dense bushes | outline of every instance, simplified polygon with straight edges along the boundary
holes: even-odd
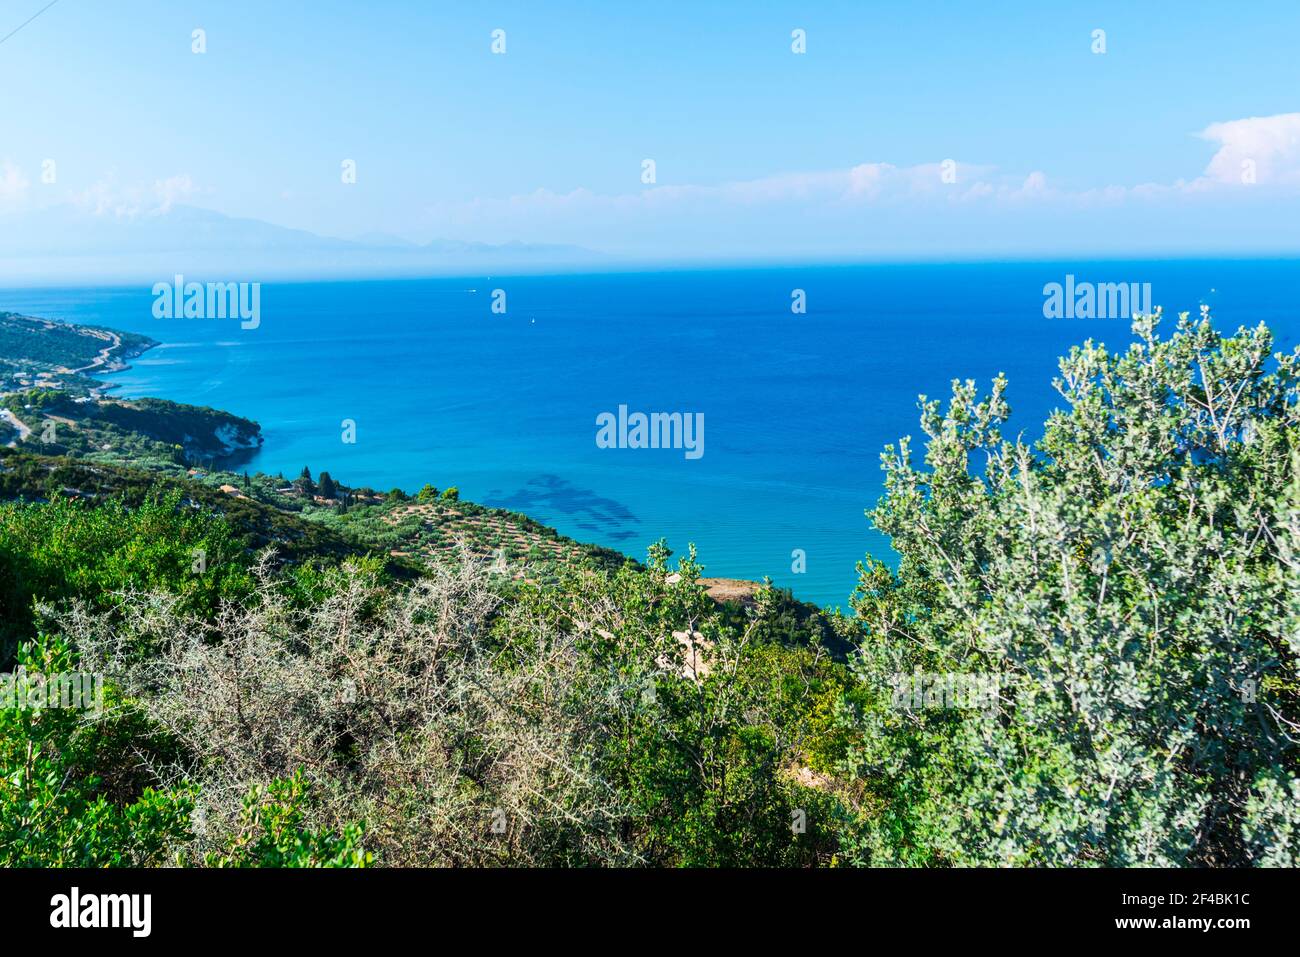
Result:
[[[178,597],[185,610],[201,614],[214,610],[220,597],[242,594],[250,584],[241,547],[226,522],[196,508],[182,505],[179,492],[151,497],[135,509],[113,500],[96,507],[62,498],[44,504],[0,502],[0,669],[7,666],[18,640],[31,635],[34,599],[55,601],[79,596],[99,608],[115,602],[122,589],[164,590]]]
[[[210,862],[246,827],[248,788],[272,794],[278,780],[296,780],[314,796],[296,819],[312,833],[343,835],[343,853],[369,853],[386,865],[812,863],[829,856],[825,820],[791,774],[803,739],[824,728],[825,716],[805,720],[804,713],[837,667],[813,650],[748,645],[748,636],[714,633],[718,612],[692,580],[697,568],[687,559],[671,578],[661,550],[651,571],[581,572],[561,590],[533,589],[502,609],[486,565],[468,558],[408,586],[386,585],[375,566],[347,565],[315,581],[309,602],[265,561],[254,569],[257,586],[245,600],[225,604],[211,621],[189,614],[166,593],[125,593],[109,613],[74,607],[58,614],[57,630],[81,649],[83,667],[104,673],[141,715],[181,746],[176,757],[154,769],[159,779],[188,781],[197,811],[186,852]],[[680,634],[698,634],[698,660],[686,659]]]
[[[522,595],[497,626],[509,633],[574,635],[583,660],[581,696],[605,705],[592,711],[588,733],[604,745],[597,756],[599,775],[623,797],[629,814],[622,828],[638,858],[659,864],[788,865],[828,863],[833,850],[827,834],[829,799],[798,783],[799,770],[810,761],[809,748],[824,743],[828,715],[817,706],[836,690],[844,671],[820,648],[797,648],[759,637],[765,609],[742,628],[729,627],[715,605],[696,584],[699,570],[693,551],[670,570],[663,544],[652,547],[647,570],[626,567],[613,575],[586,569],[554,587],[537,587]]]
[[[1270,357],[1272,340],[1264,327],[1220,339],[1207,322],[1181,321],[1174,337],[1160,342],[1151,316],[1134,324],[1140,341],[1118,355],[1089,343],[1062,361],[1057,388],[1069,407],[1053,414],[1037,447],[1001,439],[1007,413],[1003,380],[980,402],[971,383],[956,385],[946,414],[932,401],[923,404],[927,470],[915,467],[907,442],[885,454],[888,493],[873,517],[901,555],[897,571],[868,561],[855,604],[868,632],[856,675],[876,701],[862,712],[853,767],[881,811],[862,815],[850,838],[856,859],[877,863],[1183,865],[1296,864],[1298,733],[1297,670],[1300,581],[1300,415],[1296,355]],[[1003,686],[996,708],[891,708],[890,680],[913,672],[985,674]]]
[[[158,790],[147,786],[128,794],[114,794],[94,769],[105,760],[130,760],[130,752],[114,734],[110,722],[87,721],[77,709],[0,707],[0,866],[60,866],[65,867],[146,866],[166,863],[168,850],[187,833],[191,804],[187,790]],[[17,664],[35,674],[55,674],[75,669],[73,657],[65,642],[48,639],[21,647]]]
[[[110,691],[107,712],[88,720],[80,711],[64,708],[0,708],[0,866],[84,867],[141,866],[200,863],[206,866],[365,866],[370,857],[358,848],[360,827],[347,827],[338,835],[311,829],[305,823],[305,809],[311,802],[306,783],[299,774],[248,789],[235,823],[200,857],[192,833],[198,788],[184,780],[168,786],[159,784],[157,772],[180,753],[180,745]],[[45,635],[19,648],[18,664],[30,674],[64,674],[76,666],[66,642]]]
[[[797,783],[804,741],[822,740],[845,671],[818,648],[784,648],[779,620],[738,630],[698,588],[693,555],[669,570],[667,548],[655,548],[651,569],[574,567],[563,584],[513,583],[467,552],[409,585],[390,581],[378,560],[356,559],[334,569],[277,565],[267,552],[256,564],[228,536],[228,524],[173,497],[134,507],[57,502],[3,506],[4,557],[20,586],[5,615],[37,635],[24,655],[60,650],[45,670],[79,667],[108,677],[108,707],[103,715],[8,709],[1,731],[6,769],[21,765],[27,741],[47,763],[5,779],[2,798],[17,825],[6,852],[11,863],[161,864],[171,860],[211,865],[380,863],[385,865],[811,863],[829,858],[826,800]],[[201,575],[191,564],[199,546],[214,560]],[[696,636],[696,660],[686,658],[683,636]],[[51,602],[33,616],[34,597]],[[43,801],[60,810],[36,813]]]

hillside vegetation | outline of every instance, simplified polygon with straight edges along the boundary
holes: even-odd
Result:
[[[378,866],[1295,865],[1300,862],[1300,355],[1277,355],[1263,326],[1221,338],[1204,316],[1159,339],[1157,316],[1136,321],[1137,342],[1119,353],[1089,342],[1061,360],[1061,402],[1034,443],[1005,439],[1009,384],[956,382],[948,405],[922,398],[923,457],[905,440],[883,454],[887,493],[870,515],[898,552],[896,565],[866,557],[850,617],[815,613],[767,585],[727,603],[709,597],[693,547],[677,558],[660,542],[639,563],[553,539],[513,542],[507,517],[430,486],[415,496],[353,488],[308,470],[290,483],[260,475],[223,488],[193,465],[152,470],[9,450],[0,463],[0,612],[6,657],[28,677],[83,670],[105,677],[102,710],[0,708],[0,863],[34,865]]]
[[[32,388],[0,397],[0,405],[26,424],[33,434],[24,447],[36,448],[45,454],[71,456],[101,461],[122,461],[158,467],[221,460],[232,466],[242,454],[260,447],[262,440],[259,424],[227,412],[152,398],[125,400],[90,395],[78,396],[58,388]]]
[[[78,373],[93,371],[109,371],[123,367],[126,360],[156,344],[147,337],[98,327],[74,325],[53,320],[33,318],[0,311],[0,391],[30,387],[40,380],[52,385],[75,388],[84,393],[89,388],[103,385]]]

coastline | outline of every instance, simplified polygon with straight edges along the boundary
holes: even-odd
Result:
[[[338,483],[341,495],[336,501],[312,496],[294,501],[296,483],[264,472],[243,472],[244,491],[240,487],[239,465],[265,445],[260,423],[212,405],[190,405],[153,394],[110,400],[107,394],[123,385],[106,377],[131,369],[129,361],[165,344],[159,340],[95,324],[70,322],[14,313],[9,316],[48,329],[70,329],[106,342],[91,362],[79,366],[57,365],[34,376],[31,387],[80,395],[79,404],[90,400],[96,409],[116,411],[119,422],[124,410],[139,414],[158,413],[167,417],[199,415],[207,425],[214,418],[221,422],[209,430],[219,449],[198,447],[199,458],[190,460],[188,468],[178,473],[176,461],[166,466],[169,473],[214,487],[236,499],[246,498],[247,482],[266,486],[260,503],[286,514],[301,513],[310,520],[313,513],[355,500],[360,505],[382,504],[400,490],[383,493],[364,485]],[[513,546],[535,549],[544,542],[552,557],[576,552],[596,557],[609,566],[639,561],[619,550],[566,536],[523,512],[458,500],[453,488],[450,504],[467,511],[468,517],[457,512],[451,519],[476,529],[496,527]],[[134,455],[115,453],[109,459],[128,468],[151,468],[150,463]],[[53,419],[81,429],[99,422],[103,416],[77,420],[63,417]],[[417,534],[416,530],[394,518],[382,517],[378,520],[404,533]],[[418,543],[389,550],[394,558],[410,557],[419,550]],[[14,416],[17,443],[31,435],[33,430]],[[399,502],[424,501],[401,489]],[[154,432],[139,432],[143,438],[158,438]],[[406,508],[400,507],[391,515],[399,516]],[[186,429],[187,451],[191,430]],[[329,469],[320,469],[322,479]]]
[[[96,361],[78,370],[69,370],[74,374],[88,374],[92,377],[107,376],[132,368],[126,360],[136,358],[164,344],[154,339],[132,345],[123,345],[121,335],[115,330],[98,327],[93,331],[110,334],[116,340],[104,349]],[[756,592],[763,586],[761,582],[750,579],[721,576],[710,576],[700,581],[709,597],[720,605],[732,603],[745,608],[754,608]],[[241,445],[227,437],[223,442],[225,453],[213,461],[214,468],[220,472],[227,471],[226,466],[237,466],[240,453],[258,450],[264,445],[259,425],[257,441],[254,445]],[[616,552],[627,560],[639,563],[639,559],[622,551],[593,543],[574,540],[578,545]],[[120,383],[106,381],[91,393],[97,397],[119,387]],[[526,513],[512,510],[500,510],[530,522],[538,522]],[[230,414],[226,410],[208,406],[212,411]],[[168,402],[175,401],[159,396],[151,396]],[[223,438],[221,428],[215,433],[219,439]],[[819,607],[813,604],[801,602],[811,608]],[[114,355],[115,348],[123,350]],[[84,330],[90,327],[77,326]]]
[[[128,360],[137,358],[162,344],[151,339],[148,343],[114,358],[106,364],[98,367],[86,367],[87,371],[92,368],[96,371],[90,372],[89,377],[117,373],[133,369]],[[104,382],[91,392],[98,397],[121,387],[121,383],[111,382]]]

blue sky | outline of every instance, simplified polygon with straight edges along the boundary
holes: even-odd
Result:
[[[162,215],[182,204],[348,239],[375,233],[486,242],[572,243],[618,255],[651,259],[818,258],[1297,251],[1300,204],[1300,3],[805,2],[507,3],[178,0],[61,0],[0,46],[0,220],[67,202],[98,216]],[[49,0],[2,0],[0,36],[19,25]],[[806,30],[807,53],[791,53],[791,30]],[[191,52],[191,30],[206,30],[207,53]],[[490,52],[492,30],[506,31],[506,55]],[[340,163],[357,162],[357,183],[341,183]],[[643,159],[656,161],[656,183],[641,182]],[[56,183],[40,181],[46,159],[57,161]],[[1106,53],[1092,53],[1095,29],[1105,29]],[[955,161],[956,182],[944,182],[940,163]],[[1245,160],[1254,163],[1253,183],[1241,182]]]

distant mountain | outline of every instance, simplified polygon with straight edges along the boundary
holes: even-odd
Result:
[[[128,212],[95,212],[78,206],[64,205],[0,217],[0,281],[163,280],[176,273],[244,281],[294,277],[385,275],[396,276],[548,267],[600,263],[603,255],[578,246],[511,243],[500,245],[436,239],[422,244],[388,234],[370,234],[348,241],[257,220],[231,217],[211,210],[177,205],[162,211]]]

